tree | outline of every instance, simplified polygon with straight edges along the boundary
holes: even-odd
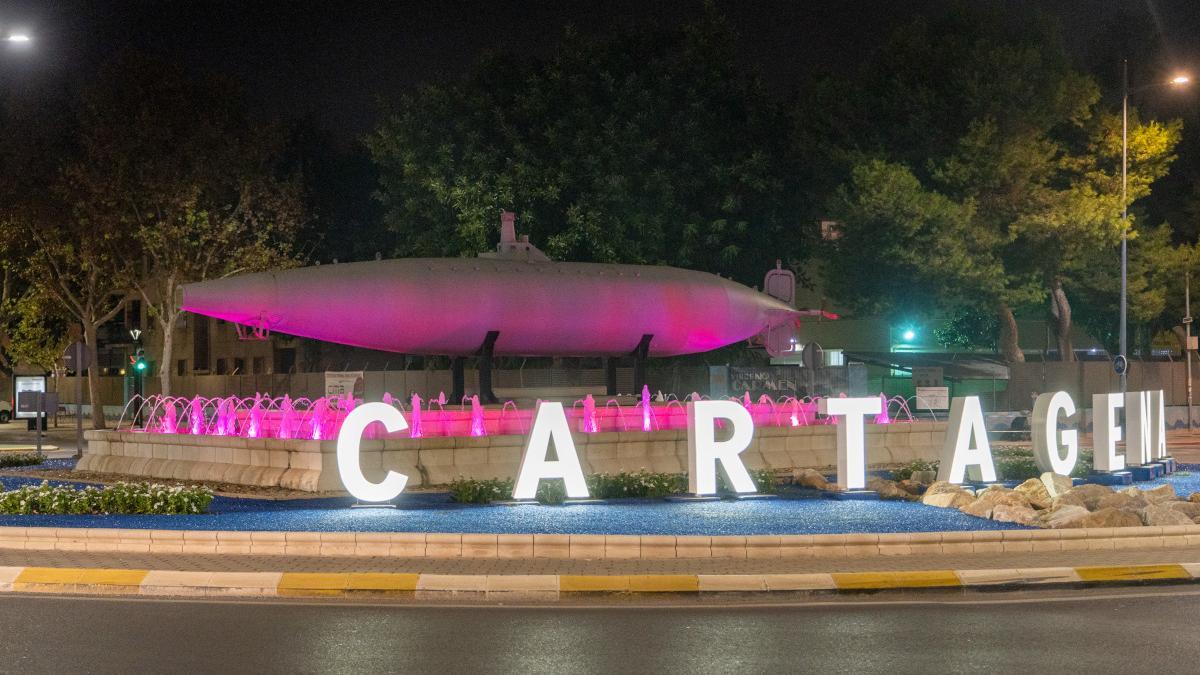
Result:
[[[285,137],[279,128],[254,122],[247,113],[235,84],[217,77],[195,77],[174,66],[127,51],[102,69],[100,75],[83,93],[78,129],[79,157],[67,170],[87,201],[101,206],[98,217],[114,228],[125,228],[136,240],[136,246],[122,253],[140,262],[129,279],[147,306],[161,341],[159,376],[163,395],[170,394],[175,327],[182,312],[176,304],[176,294],[181,285],[245,271],[255,271],[291,265],[294,235],[305,216],[299,177],[283,162]]]
[[[1008,361],[1023,361],[1014,312],[1041,304],[1049,296],[1062,358],[1072,359],[1070,285],[1082,255],[1110,247],[1120,238],[1119,182],[1114,189],[1111,146],[1112,116],[1101,109],[1098,87],[1090,78],[1074,70],[1051,33],[1032,31],[1008,33],[988,23],[966,22],[956,14],[940,24],[919,21],[900,30],[870,62],[836,114],[856,105],[881,112],[862,125],[852,114],[837,120],[846,136],[841,145],[825,151],[829,163],[850,163],[847,183],[855,192],[873,187],[856,183],[859,168],[874,158],[893,158],[918,181],[911,191],[920,199],[947,200],[970,212],[970,225],[959,236],[972,236],[971,261],[1001,273],[966,280],[952,267],[933,266],[912,272],[923,276],[945,269],[954,290],[935,304],[949,314],[987,309],[997,314],[997,347]],[[1136,124],[1130,198],[1138,198],[1165,170],[1178,137],[1178,125]],[[896,284],[879,283],[876,256],[845,257],[845,267],[834,270],[846,283],[879,295],[879,302],[892,303],[908,299],[907,278]],[[863,219],[842,211],[844,239],[867,243],[889,234],[882,232],[908,217],[910,210]],[[957,242],[944,240],[926,244],[956,249]],[[934,261],[942,254],[922,248],[921,253]]]
[[[80,326],[93,363],[97,363],[98,328],[119,313],[130,290],[128,264],[119,251],[136,250],[129,233],[104,216],[105,204],[90,198],[65,165],[79,154],[74,132],[78,129],[69,101],[60,90],[48,90],[8,101],[0,145],[0,191],[4,222],[17,230],[8,245],[19,245],[20,259],[8,263],[25,283],[9,342],[11,348],[15,334],[18,353],[22,339],[46,339],[46,345],[25,345],[24,354],[32,363],[49,366],[46,348],[56,349],[55,341],[63,339],[61,315]],[[94,428],[105,428],[103,409],[100,404],[98,368],[90,368],[87,376]]]
[[[81,197],[75,184],[68,179],[56,187],[62,204],[70,206],[54,214],[27,220],[27,233],[36,243],[27,261],[27,277],[40,296],[50,298],[80,326],[93,364],[97,364],[98,329],[120,312],[129,293],[130,263],[117,252],[132,244],[130,234],[110,222],[94,217],[94,205]],[[92,410],[93,428],[102,429],[106,427],[100,393],[98,367],[88,368],[88,387]]]
[[[404,255],[468,255],[488,249],[496,239],[498,211],[517,210],[520,225],[555,258],[584,261],[669,264],[717,272],[754,284],[773,259],[799,257],[803,251],[797,225],[796,155],[789,148],[785,115],[754,78],[737,69],[730,28],[710,10],[701,18],[678,31],[651,31],[600,38],[569,30],[552,54],[542,62],[489,54],[461,81],[429,85],[403,100],[367,142],[380,173],[380,198]]]
[[[923,188],[916,176],[902,165],[872,159],[855,167],[848,183],[840,188],[829,209],[840,224],[840,235],[826,248],[828,290],[855,311],[898,319],[933,316],[940,311],[972,302],[975,290],[991,288],[995,294],[1003,285],[1003,268],[991,253],[987,232],[977,231],[975,208]]]

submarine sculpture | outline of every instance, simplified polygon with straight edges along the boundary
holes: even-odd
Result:
[[[461,400],[463,357],[479,355],[480,395],[485,402],[494,402],[490,373],[491,356],[568,356],[635,357],[636,390],[645,382],[645,358],[703,352],[748,339],[760,339],[773,356],[789,349],[800,316],[825,314],[817,310],[800,311],[793,307],[794,274],[778,267],[767,274],[764,285],[772,296],[710,273],[665,266],[553,262],[524,237],[515,237],[515,215],[503,212],[498,250],[472,258],[411,258],[336,264],[249,274],[184,285],[177,299],[181,309],[253,328],[259,336],[271,331],[364,348],[416,355],[453,356],[453,401]],[[608,359],[608,389],[615,395],[615,359]]]

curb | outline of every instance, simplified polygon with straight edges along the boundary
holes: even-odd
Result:
[[[1200,545],[1200,524],[1051,530],[1027,529],[867,534],[771,535],[723,536],[684,535],[516,534],[175,530],[28,527],[0,527],[0,549],[44,550],[168,554],[271,555],[338,557],[366,557],[552,559],[639,559],[710,558],[755,559],[828,558],[985,553],[989,554],[1130,549],[1165,549]]]
[[[1004,589],[1160,583],[1190,583],[1200,581],[1200,563],[1175,563],[1158,565],[1061,567],[1012,569],[895,571],[836,573],[723,575],[624,575],[602,576],[564,575],[453,575],[396,573],[208,572],[91,568],[0,567],[0,592],[169,597],[238,597],[359,598],[385,596],[422,599],[508,599],[553,600],[597,594],[816,593],[852,593],[891,590],[943,589]]]

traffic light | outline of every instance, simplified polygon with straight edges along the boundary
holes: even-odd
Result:
[[[148,369],[148,364],[145,357],[144,350],[139,348],[134,359],[134,370],[139,374],[143,373]]]

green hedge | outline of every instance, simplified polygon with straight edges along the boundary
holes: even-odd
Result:
[[[1021,446],[997,445],[992,447],[993,460],[997,475],[997,479],[1002,481],[1021,480],[1039,477],[1042,472],[1037,466],[1031,449]],[[910,478],[915,471],[938,471],[939,460],[928,461],[914,460],[891,471],[894,480],[904,480]],[[1091,451],[1081,450],[1075,468],[1072,473],[1072,477],[1083,477],[1091,473],[1093,466],[1093,456]]]
[[[663,497],[684,492],[688,489],[686,475],[641,470],[636,472],[600,473],[586,476],[589,492],[596,499],[621,498],[646,498]]]
[[[449,491],[453,500],[460,503],[485,504],[498,500],[511,499],[514,483],[512,479],[496,479],[478,480],[459,477],[449,485]]]
[[[51,486],[47,481],[37,486],[29,486],[0,493],[0,514],[196,514],[205,513],[214,496],[208,487],[188,487],[141,483],[119,483],[103,487]]]
[[[45,460],[44,456],[35,452],[19,452],[15,453],[0,453],[0,468],[4,468],[28,466],[36,465],[41,463]]]
[[[688,487],[687,475],[642,470],[635,472],[601,473],[585,476],[589,493],[594,499],[629,498],[658,498],[685,493]],[[494,501],[511,499],[514,483],[512,479],[468,479],[460,477],[449,484],[449,491],[452,499],[458,503],[486,504]],[[562,479],[540,480],[536,497],[537,501],[544,504],[561,504],[566,500],[565,486]],[[776,493],[779,483],[778,478],[772,469],[759,470],[749,470],[759,492],[766,493]],[[717,492],[732,492],[725,480],[723,471],[717,471]]]

